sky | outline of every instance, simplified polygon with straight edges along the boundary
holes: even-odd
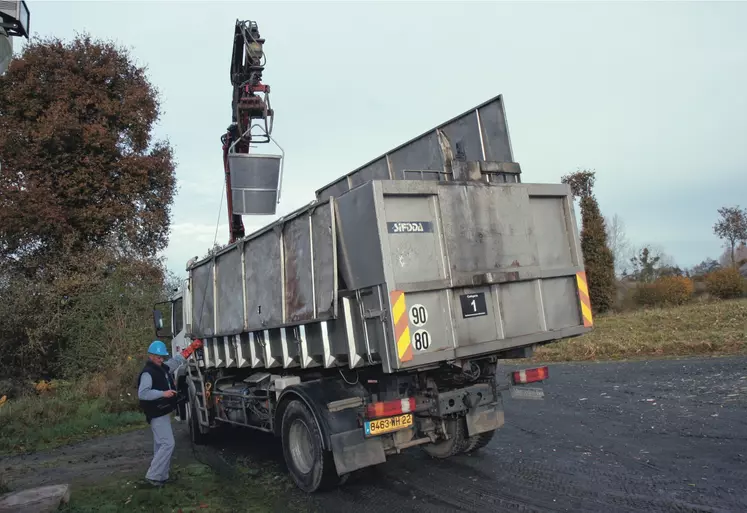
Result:
[[[204,255],[215,239],[223,245],[229,238],[224,201],[218,217],[224,182],[220,138],[231,120],[230,58],[235,19],[258,21],[268,59],[263,81],[271,86],[271,101],[276,114],[273,135],[286,152],[280,216],[313,201],[314,191],[396,146],[498,94],[503,94],[515,160],[521,164],[523,182],[557,183],[564,174],[583,168],[596,170],[596,197],[605,216],[619,215],[633,245],[656,244],[683,267],[695,265],[707,257],[718,258],[724,249],[712,229],[719,207],[747,203],[747,3],[687,2],[362,2],[46,1],[28,0],[32,37],[53,35],[68,39],[81,32],[126,45],[160,92],[163,111],[155,136],[169,139],[175,150],[179,191],[172,209],[172,229],[165,259],[171,269],[182,276],[189,258]],[[273,217],[244,217],[248,233],[273,221]]]

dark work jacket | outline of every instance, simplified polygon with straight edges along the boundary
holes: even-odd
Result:
[[[143,373],[148,373],[151,377],[153,390],[165,391],[170,389],[176,391],[176,387],[173,378],[167,366],[165,365],[158,366],[149,359],[138,377],[138,387]],[[154,418],[169,414],[176,408],[177,402],[177,396],[170,398],[162,397],[155,400],[140,400],[140,405],[145,414],[148,424]]]

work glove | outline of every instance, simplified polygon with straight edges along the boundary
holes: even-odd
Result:
[[[184,349],[181,353],[184,358],[189,358],[189,357],[195,350],[203,347],[203,342],[199,339],[197,339],[191,343],[188,347]]]

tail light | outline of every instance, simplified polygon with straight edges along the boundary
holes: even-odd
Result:
[[[378,402],[372,403],[366,406],[366,418],[374,418],[398,415],[411,412],[415,410],[416,404],[415,398],[404,398],[395,400]]]
[[[513,372],[513,384],[524,384],[542,381],[549,377],[549,372],[548,367],[542,367],[522,370]]]

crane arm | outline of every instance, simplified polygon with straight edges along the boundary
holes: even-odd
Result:
[[[222,139],[230,236],[231,243],[244,236],[244,228],[241,216],[233,213],[230,171],[228,160],[228,152],[249,153],[251,143],[269,143],[273,125],[273,112],[269,101],[270,87],[262,82],[262,76],[266,60],[264,52],[264,40],[261,36],[256,22],[250,20],[242,21],[237,19],[235,27],[230,72],[230,79],[233,87],[232,110],[232,122]]]

